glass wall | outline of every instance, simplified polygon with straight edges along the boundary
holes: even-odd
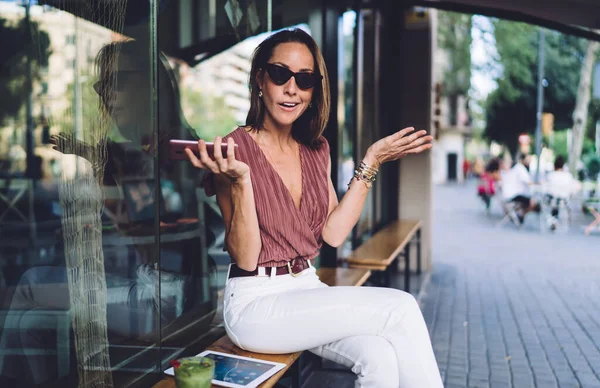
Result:
[[[176,86],[167,57],[158,54],[151,34],[153,21],[151,4],[128,8],[126,1],[96,2],[49,1],[45,4],[0,2],[0,16],[4,54],[1,113],[2,159],[0,218],[1,318],[0,372],[5,386],[58,384],[62,386],[122,386],[159,367],[161,339],[169,339],[169,346],[162,347],[164,361],[182,353],[185,331],[193,330],[196,336],[209,332],[210,317],[215,313],[216,297],[210,286],[215,267],[197,253],[206,250],[194,189],[194,179],[184,167],[165,158],[170,136],[192,137],[179,113]]]
[[[339,127],[338,134],[338,175],[337,190],[338,198],[342,198],[348,188],[348,184],[354,175],[355,161],[356,117],[355,113],[356,93],[356,53],[357,48],[356,39],[356,18],[357,14],[354,10],[345,11],[339,21],[338,38],[338,61],[340,80],[338,84],[338,123]],[[351,234],[338,250],[338,257],[348,257],[353,249]]]
[[[299,10],[293,2],[260,0],[151,0],[147,1],[105,0],[44,0],[20,2],[0,0],[1,73],[0,80],[0,329],[0,386],[151,386],[174,357],[196,353],[223,334],[218,308],[229,257],[223,250],[224,228],[215,199],[206,197],[201,186],[202,174],[189,163],[169,158],[169,139],[209,139],[225,134],[244,123],[249,101],[247,83],[252,51],[272,30],[296,24],[310,32],[309,22],[320,26],[321,21],[309,15],[314,4]]]
[[[380,126],[379,97],[379,57],[378,35],[380,27],[380,16],[376,10],[362,9],[358,12],[353,10],[345,12],[339,20],[339,67],[340,81],[338,85],[339,100],[338,109],[339,127],[338,146],[340,151],[338,157],[338,178],[337,187],[339,196],[346,192],[347,185],[354,173],[355,161],[361,161],[369,146],[385,135]],[[352,235],[341,248],[339,253],[340,257],[347,257],[354,248],[366,240],[382,220],[382,204],[384,196],[382,189],[381,182],[386,176],[383,168],[367,197],[363,212]]]

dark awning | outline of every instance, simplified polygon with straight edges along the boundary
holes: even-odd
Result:
[[[535,24],[596,40],[600,40],[600,34],[596,30],[600,30],[600,0],[449,0],[420,0],[412,1],[408,2],[418,5],[461,12],[479,14]]]

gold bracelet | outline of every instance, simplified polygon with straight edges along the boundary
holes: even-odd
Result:
[[[352,177],[348,185],[348,189],[349,188],[353,180],[355,179],[364,183],[367,188],[370,189],[372,186],[372,182],[366,180],[362,180],[355,176],[353,177]]]
[[[361,161],[358,168],[366,171],[372,174],[375,174],[375,176],[378,172],[378,170],[365,164],[364,161]]]
[[[366,187],[370,189],[372,187],[372,183],[376,180],[376,176],[378,172],[378,170],[371,167],[361,161],[358,166],[355,170],[354,176],[353,176],[348,184],[348,189],[353,179],[355,179],[364,183]]]

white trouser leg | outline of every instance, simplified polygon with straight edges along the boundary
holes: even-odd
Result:
[[[228,334],[237,345],[251,351],[274,354],[301,351],[310,349],[325,356],[342,355],[351,359],[352,367],[367,375],[362,386],[369,386],[369,378],[380,380],[371,376],[370,370],[378,370],[376,366],[384,356],[378,354],[391,354],[383,343],[389,344],[395,355],[399,387],[406,388],[442,387],[441,379],[432,348],[427,328],[418,305],[411,295],[395,289],[367,287],[326,287],[319,281],[313,268],[309,268],[296,278],[287,275],[274,277],[236,278],[229,281],[226,288],[224,317]],[[379,337],[385,341],[376,340],[372,346],[360,337]],[[327,345],[321,349],[314,349]]]
[[[394,348],[387,340],[382,337],[376,336],[352,336],[309,350],[319,356],[350,368],[356,374],[358,378],[355,385],[356,388],[368,387],[385,388],[399,388],[398,363]]]

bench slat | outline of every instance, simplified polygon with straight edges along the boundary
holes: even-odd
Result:
[[[350,267],[356,267],[369,268],[377,270],[384,270],[408,244],[421,226],[421,222],[417,220],[398,220],[391,223],[381,230],[355,250],[346,260]]]
[[[364,284],[371,274],[370,269],[346,268],[330,268],[322,267],[317,270],[317,274],[321,281],[329,286],[360,286]]]
[[[381,265],[381,261],[375,264],[369,264],[369,262],[363,263],[359,261],[356,261],[360,264],[354,263],[350,263],[348,262],[349,267],[352,269],[364,269],[374,271],[384,271],[386,270],[388,266],[384,264],[385,265]]]

